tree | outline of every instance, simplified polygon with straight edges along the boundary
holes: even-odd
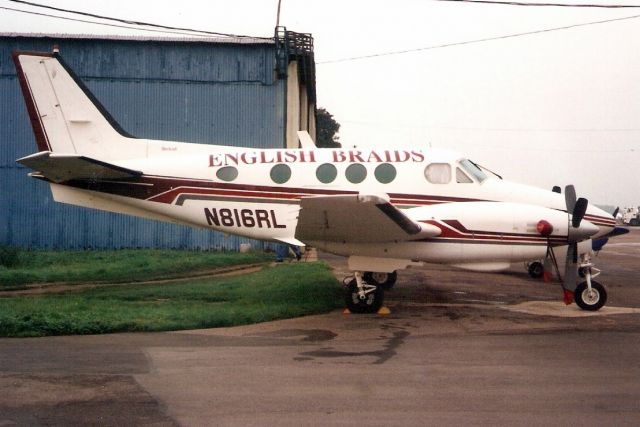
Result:
[[[320,148],[341,148],[340,142],[338,142],[339,136],[335,135],[339,132],[340,124],[332,117],[334,116],[324,108],[318,108],[316,118],[316,145]]]

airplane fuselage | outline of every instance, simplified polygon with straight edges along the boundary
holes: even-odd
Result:
[[[147,157],[110,161],[118,166],[144,171],[144,175],[134,181],[111,180],[69,182],[53,185],[57,200],[78,204],[79,199],[91,193],[93,206],[97,197],[136,210],[139,215],[157,219],[166,219],[257,239],[276,241],[295,241],[301,199],[309,197],[368,194],[381,194],[415,221],[434,225],[444,231],[441,235],[412,241],[392,241],[376,244],[341,241],[303,240],[302,242],[342,255],[448,263],[470,268],[494,270],[505,268],[510,262],[544,257],[548,241],[534,227],[542,219],[553,221],[555,233],[550,237],[554,245],[563,245],[567,235],[568,219],[563,195],[529,186],[506,181],[487,173],[453,152],[426,148],[398,149],[365,149],[267,150],[140,140],[132,140],[132,144],[145,144]],[[591,204],[584,218],[600,228],[592,238],[607,234],[615,226],[612,217]]]

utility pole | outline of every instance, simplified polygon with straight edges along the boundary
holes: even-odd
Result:
[[[281,0],[278,0],[277,12],[276,27],[279,27],[280,16],[281,4]]]

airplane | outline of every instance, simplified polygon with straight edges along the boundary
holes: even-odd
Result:
[[[584,310],[599,310],[607,300],[606,288],[593,279],[592,244],[622,232],[611,215],[576,196],[573,186],[566,186],[564,194],[510,182],[452,151],[422,147],[318,149],[306,132],[300,132],[301,149],[263,149],[138,139],[125,132],[54,49],[52,53],[16,51],[12,55],[39,151],[16,161],[34,171],[28,175],[48,183],[57,202],[199,227],[262,240],[316,248],[346,257],[353,276],[345,285],[345,303],[353,313],[374,313],[383,306],[384,290],[395,283],[398,270],[433,262],[475,271],[501,271],[515,262],[543,259],[547,270],[554,266],[560,278],[555,250],[566,249],[566,264],[562,282],[565,304],[574,301]],[[578,272],[585,279],[577,284]]]

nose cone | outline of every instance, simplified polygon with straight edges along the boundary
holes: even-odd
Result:
[[[568,238],[569,242],[577,242],[585,240],[597,234],[600,230],[600,228],[594,224],[586,220],[582,220],[580,226],[576,228],[570,226],[568,232]]]

